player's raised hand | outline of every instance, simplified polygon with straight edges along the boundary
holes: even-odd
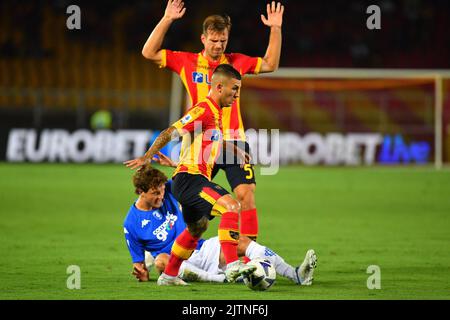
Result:
[[[184,6],[184,2],[181,0],[168,0],[168,3],[166,8],[165,11],[164,17],[170,20],[176,20],[182,18],[186,11],[186,9]]]
[[[154,157],[151,159],[161,165],[171,167],[177,167],[177,165],[173,160],[162,153],[158,151],[158,158]]]
[[[272,27],[281,27],[282,25],[282,20],[284,9],[284,7],[279,1],[276,5],[275,1],[272,1],[271,4],[267,4],[267,18],[263,15],[261,15],[261,19],[263,23],[267,26]]]
[[[144,165],[146,161],[143,156],[132,160],[124,161],[123,164],[124,164],[129,168],[133,170],[139,168]]]

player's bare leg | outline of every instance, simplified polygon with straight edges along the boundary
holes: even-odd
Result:
[[[187,227],[177,238],[173,244],[169,260],[163,272],[158,279],[158,285],[189,285],[178,276],[180,267],[183,261],[188,259],[196,247],[199,239],[208,226],[208,218],[204,217],[195,222],[187,223]]]
[[[154,264],[156,271],[160,274],[163,272],[169,260],[169,255],[166,253],[160,253],[155,259]]]

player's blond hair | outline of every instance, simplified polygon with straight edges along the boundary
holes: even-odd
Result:
[[[224,14],[222,15],[211,15],[206,18],[203,23],[203,34],[206,35],[208,30],[215,32],[222,32],[225,30],[231,31],[231,19],[228,15]]]

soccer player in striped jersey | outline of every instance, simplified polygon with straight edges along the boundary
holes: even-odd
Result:
[[[218,237],[227,266],[225,273],[228,282],[234,282],[239,276],[251,274],[256,268],[240,262],[237,252],[237,248],[239,236],[239,220],[240,204],[224,189],[211,181],[212,171],[222,144],[227,142],[223,140],[222,123],[222,108],[230,107],[238,96],[241,85],[241,74],[229,64],[221,64],[214,70],[211,80],[211,90],[206,99],[200,102],[188,110],[187,114],[160,134],[143,157],[123,162],[126,166],[135,169],[140,167],[150,161],[157,152],[171,140],[173,136],[182,136],[182,143],[180,155],[180,161],[174,173],[172,187],[172,193],[182,206],[183,214],[187,227],[177,238],[172,247],[169,261],[158,280],[158,285],[186,285],[185,281],[178,277],[180,267],[183,261],[188,259],[195,249],[201,236],[207,228],[209,220],[216,216],[221,216],[218,233]],[[249,155],[235,147],[235,151],[244,163],[249,161]]]
[[[124,221],[124,233],[127,246],[133,262],[133,275],[141,282],[149,281],[149,272],[152,266],[156,267],[157,272],[162,273],[168,263],[171,249],[176,239],[186,228],[182,213],[178,203],[171,192],[171,181],[159,170],[148,165],[143,165],[133,176],[134,192],[140,196],[131,206]],[[224,282],[226,278],[224,272],[225,262],[218,236],[206,240],[200,239],[192,255],[180,265],[179,277],[186,281]],[[303,262],[296,268],[286,263],[283,258],[270,249],[255,242],[244,236],[240,236],[237,249],[239,257],[246,255],[252,259],[261,258],[269,260],[275,268],[277,274],[286,277],[299,285],[312,285],[313,275],[317,260],[314,250],[308,250]],[[162,153],[158,153],[159,158],[153,158],[158,163],[176,168],[177,165]]]
[[[182,18],[186,11],[183,0],[169,0],[163,17],[151,33],[142,50],[143,56],[163,68],[168,68],[179,75],[189,95],[192,105],[204,99],[210,90],[212,72],[220,64],[226,63],[232,65],[241,75],[274,72],[278,67],[280,58],[282,38],[281,29],[284,6],[274,1],[267,5],[267,18],[261,14],[261,19],[264,25],[270,27],[270,34],[268,46],[264,57],[252,57],[238,53],[225,53],[232,22],[228,16],[216,15],[209,16],[204,20],[201,40],[205,49],[198,53],[175,51],[161,48],[165,36],[173,21]],[[252,164],[240,165],[239,159],[224,148],[212,173],[213,178],[220,169],[224,170],[228,181],[242,207],[240,229],[241,233],[255,240],[258,234],[258,220],[254,193],[256,186],[254,170]],[[240,102],[238,97],[231,107],[223,110],[222,123],[225,140],[231,141],[246,152],[251,153],[246,139],[240,109]]]

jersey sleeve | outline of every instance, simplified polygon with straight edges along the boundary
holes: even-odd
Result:
[[[188,111],[183,117],[172,125],[172,126],[176,128],[179,134],[182,135],[188,132],[193,132],[195,128],[195,123],[201,120],[203,129],[203,123],[209,122],[210,114],[207,109],[208,108],[198,105],[188,110]]]
[[[232,53],[231,56],[232,64],[242,75],[249,74],[258,74],[260,71],[262,62],[262,58],[260,57],[251,57],[243,54],[237,53]]]
[[[165,193],[170,193],[171,195],[172,180],[168,180],[165,185]]]
[[[134,263],[141,262],[145,261],[145,250],[142,244],[138,241],[134,237],[131,232],[132,232],[131,228],[125,224],[124,229],[124,233],[127,246],[128,249],[132,258],[132,262]]]
[[[174,51],[166,49],[163,49],[162,51],[161,49],[162,57],[161,63],[159,67],[162,68],[167,68],[177,73],[178,74],[180,74],[182,68],[185,63],[186,57],[186,53],[181,51]]]

